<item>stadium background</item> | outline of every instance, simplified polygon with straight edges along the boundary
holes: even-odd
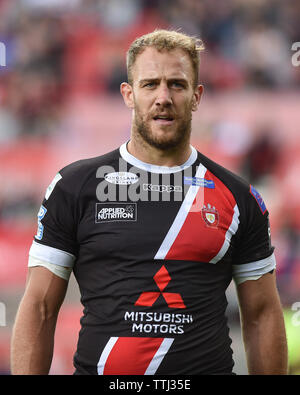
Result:
[[[25,284],[28,251],[37,228],[37,213],[47,187],[59,168],[75,160],[100,155],[117,147],[129,137],[130,113],[124,105],[119,92],[119,83],[126,79],[125,52],[134,38],[157,28],[174,28],[203,38],[206,48],[201,60],[200,78],[206,88],[199,111],[194,115],[192,142],[197,149],[250,181],[261,193],[271,214],[272,241],[276,248],[278,285],[286,316],[290,356],[290,374],[300,374],[300,328],[297,324],[292,306],[300,300],[300,182],[300,141],[299,137],[300,119],[300,67],[293,67],[291,45],[300,40],[300,2],[272,0],[109,0],[0,0],[0,41],[6,46],[6,67],[0,67],[0,304],[5,313],[0,326],[0,373],[9,374],[9,346],[12,327]],[[81,310],[77,286],[72,277],[69,289],[58,320],[54,358],[50,374],[72,374],[72,357],[75,350]],[[247,374],[239,323],[239,313],[233,283],[228,290],[228,313],[237,373]]]

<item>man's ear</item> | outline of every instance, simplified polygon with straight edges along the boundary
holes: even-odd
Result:
[[[198,85],[194,93],[193,100],[192,111],[196,111],[197,110],[200,103],[201,98],[203,93],[204,88],[203,85]]]
[[[120,86],[120,91],[123,97],[123,99],[125,103],[128,108],[133,109],[134,107],[133,90],[132,86],[128,83],[127,82],[123,82]]]

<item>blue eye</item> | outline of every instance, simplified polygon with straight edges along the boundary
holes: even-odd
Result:
[[[177,88],[183,88],[184,87],[182,83],[174,81],[174,82],[171,84]]]
[[[151,88],[155,87],[156,83],[155,85],[155,82],[149,82],[147,83],[146,83],[142,86],[144,87]]]

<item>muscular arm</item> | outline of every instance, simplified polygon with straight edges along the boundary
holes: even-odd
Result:
[[[29,268],[26,289],[18,310],[12,336],[11,349],[11,370],[12,374],[48,374],[50,369],[53,353],[55,327],[59,310],[66,293],[68,282],[54,274],[46,268],[40,266]]]
[[[267,273],[257,280],[249,280],[237,286],[237,290],[240,308],[243,337],[248,365],[249,374],[287,374],[287,346],[284,322],[281,305],[276,286],[275,272],[271,273]]]

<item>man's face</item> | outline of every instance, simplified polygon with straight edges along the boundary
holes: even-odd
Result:
[[[133,109],[133,129],[134,133],[138,133],[148,144],[159,149],[169,149],[178,146],[183,142],[189,141],[191,130],[192,111],[197,109],[200,99],[202,91],[202,86],[194,88],[194,74],[191,61],[187,53],[180,49],[159,52],[154,47],[148,47],[142,53],[137,56],[135,63],[132,68],[133,84],[132,86],[125,84],[126,88],[123,87],[126,94],[122,91],[126,104]]]

